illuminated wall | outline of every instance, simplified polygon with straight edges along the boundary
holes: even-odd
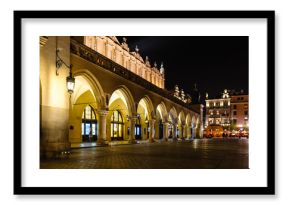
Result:
[[[146,55],[145,61],[139,53],[139,49],[136,47],[135,51],[130,51],[125,38],[121,44],[115,36],[85,36],[84,39],[84,44],[89,47],[101,54],[112,60],[122,66],[160,88],[164,89],[165,85],[165,78],[163,65],[161,63],[160,69],[157,68],[157,64],[155,62],[152,66],[150,62],[149,63],[149,59]]]
[[[234,96],[231,96],[231,120],[236,127],[239,128],[247,128],[248,126],[249,115],[248,114],[248,95],[238,95]]]

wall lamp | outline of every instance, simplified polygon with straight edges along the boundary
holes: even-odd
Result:
[[[56,51],[56,73],[57,77],[59,74],[59,70],[62,66],[63,65],[69,69],[69,75],[66,79],[67,89],[69,94],[72,94],[74,90],[75,84],[75,79],[72,75],[72,65],[68,65],[62,60],[58,54],[61,50],[62,49],[57,48]]]

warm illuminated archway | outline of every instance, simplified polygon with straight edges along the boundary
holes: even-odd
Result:
[[[136,112],[134,109],[134,100],[130,92],[125,86],[121,86],[113,92],[110,98],[108,105],[109,110],[107,118],[107,125],[109,125],[107,131],[107,139],[108,141],[115,140],[129,140],[129,136],[131,131],[129,120],[133,115],[134,117]],[[118,116],[118,121],[116,121],[112,120],[112,115],[114,120],[114,116]],[[122,121],[119,120],[121,119]]]
[[[178,120],[177,133],[177,137],[180,138],[184,138],[185,136],[184,137],[185,121],[185,116],[183,111],[181,111],[178,116]]]
[[[154,114],[154,110],[153,105],[151,100],[148,96],[144,96],[139,102],[137,108],[137,112],[138,120],[135,127],[135,138],[138,139],[147,139],[149,138],[150,130],[150,121],[152,118]]]
[[[73,93],[70,99],[70,107],[69,124],[70,122],[69,131],[69,140],[72,146],[79,146],[80,143],[87,142],[96,142],[98,135],[98,116],[96,111],[104,106],[103,97],[103,91],[97,79],[91,75],[87,72],[79,72],[75,74],[75,88]]]
[[[188,113],[186,116],[185,125],[186,123],[185,130],[186,128],[185,133],[185,137],[187,138],[191,138],[193,132],[192,123],[192,119],[190,114]]]
[[[162,139],[164,134],[163,131],[164,128],[163,123],[167,122],[167,117],[168,115],[166,107],[164,103],[162,102],[157,106],[156,111],[156,115],[155,132],[155,138],[158,139]]]
[[[169,112],[168,115],[168,124],[169,122],[168,129],[168,138],[174,138],[172,137],[176,136],[176,129],[175,131],[174,127],[177,122],[177,113],[175,107],[172,107]]]

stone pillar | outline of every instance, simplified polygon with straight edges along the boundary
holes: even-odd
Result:
[[[195,136],[196,131],[195,133],[195,127],[193,123],[192,128],[192,134],[191,138],[194,139],[195,139],[196,135]]]
[[[98,135],[97,145],[98,144],[100,145],[105,143],[105,141],[110,141],[109,136],[107,140],[106,131],[106,117],[108,113],[108,111],[106,110],[98,110],[97,113],[99,117]]]
[[[174,123],[173,124],[173,141],[177,141],[177,136],[176,133],[177,135],[176,131],[177,133],[177,128],[178,124]]]
[[[69,122],[70,96],[67,90],[66,83],[66,79],[69,74],[69,69],[63,65],[58,70],[58,76],[56,73],[56,49],[63,48],[58,54],[65,63],[70,65],[70,37],[41,36],[39,40],[40,58],[40,158],[61,158],[69,156],[70,148],[71,146],[69,140]]]
[[[168,131],[169,123],[168,122],[164,122],[163,125],[163,135],[164,141],[168,141]]]
[[[152,120],[149,120],[150,131],[149,136],[149,142],[154,142],[154,136],[155,134],[154,130],[155,122],[157,120],[154,119],[150,119]]]
[[[185,139],[186,137],[186,126],[184,123],[182,126],[182,139]]]
[[[129,143],[136,143],[135,136],[135,127],[137,119],[137,116],[133,116],[129,117],[130,121],[130,130]]]

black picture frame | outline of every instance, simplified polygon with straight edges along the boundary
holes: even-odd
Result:
[[[212,194],[216,195],[221,194],[232,194],[239,195],[243,194],[252,195],[256,194],[263,195],[275,194],[275,101],[275,11],[14,11],[14,194],[19,195],[23,195],[40,194],[45,195],[49,194],[62,195],[88,194],[95,195],[99,194],[104,195],[108,195],[112,194],[117,195],[121,194],[138,195],[177,195]],[[21,103],[24,96],[21,91],[21,77],[23,72],[22,67],[21,41],[22,37],[22,19],[29,18],[51,19],[60,18],[134,18],[138,19],[155,18],[192,18],[247,19],[266,19],[267,23],[267,152],[267,187],[161,187],[70,187],[26,187],[22,186],[22,158],[21,150],[22,138]]]

